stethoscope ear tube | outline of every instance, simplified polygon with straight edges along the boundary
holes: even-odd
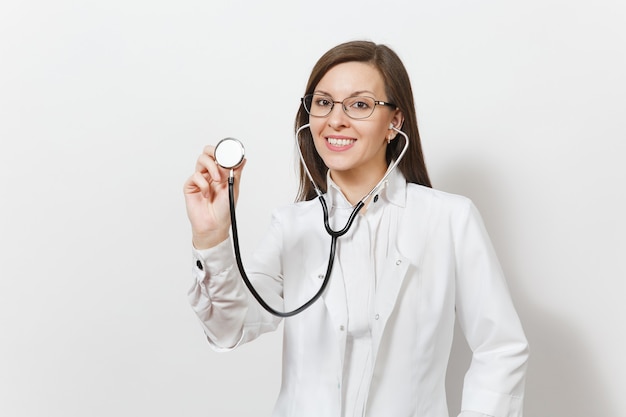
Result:
[[[296,148],[301,162],[302,167],[304,167],[305,172],[309,179],[318,196],[322,196],[322,193],[315,182],[309,170],[303,155],[302,152],[299,141],[299,135],[301,131],[305,129],[310,127],[309,123],[303,125],[298,128],[294,135]]]
[[[265,301],[256,290],[250,281],[245,271],[241,258],[236,221],[234,195],[234,176],[231,175],[228,179],[229,198],[233,244],[236,262],[243,281],[250,292],[260,305],[268,312],[276,316],[285,318],[293,316],[298,314],[306,309],[319,299],[328,285],[334,262],[337,239],[339,235],[331,235],[331,245],[328,264],[325,277],[319,290],[311,299],[296,309],[288,312],[283,312],[276,310],[270,306]],[[328,223],[328,219],[327,210],[325,210],[325,223]]]
[[[321,297],[329,282],[336,252],[337,239],[347,233],[354,221],[358,213],[364,206],[368,198],[379,189],[389,175],[398,164],[406,152],[409,145],[408,135],[393,126],[391,127],[405,138],[404,147],[400,154],[376,186],[364,197],[355,206],[345,226],[340,230],[333,230],[329,223],[329,213],[327,205],[322,193],[314,182],[305,162],[298,141],[298,134],[310,125],[306,124],[298,129],[295,134],[297,150],[307,175],[316,191],[323,210],[325,228],[331,239],[331,245],[326,273],[323,281],[317,293],[305,303],[292,311],[282,312],[273,308],[264,300],[251,283],[246,273],[241,259],[235,211],[234,184],[235,179],[233,169],[243,158],[243,147],[238,140],[230,138],[224,139],[233,150],[233,156],[229,155],[231,162],[225,163],[222,167],[232,169],[228,181],[229,198],[231,222],[232,236],[236,262],[243,281],[252,295],[265,310],[276,316],[285,318],[297,315],[309,307]]]

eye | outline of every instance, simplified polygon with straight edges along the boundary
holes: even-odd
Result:
[[[356,101],[353,105],[353,107],[360,109],[367,109],[370,107],[369,104],[363,101]]]
[[[315,105],[319,107],[329,107],[333,105],[332,100],[326,97],[315,97],[314,102]]]
[[[369,99],[365,97],[353,97],[346,103],[349,108],[360,111],[365,110],[369,110],[373,105],[373,104],[370,99]]]

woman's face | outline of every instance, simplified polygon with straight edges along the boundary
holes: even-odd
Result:
[[[340,178],[355,178],[370,182],[375,177],[375,183],[382,176],[387,168],[385,154],[388,136],[395,137],[397,133],[389,128],[390,123],[399,128],[403,120],[402,113],[393,107],[376,105],[370,117],[357,120],[350,118],[344,111],[340,103],[336,103],[329,115],[322,117],[309,116],[310,127],[316,149],[330,171],[332,178],[336,181]],[[363,96],[370,97],[378,101],[387,101],[384,81],[378,70],[368,63],[356,62],[347,62],[333,67],[323,77],[314,90],[314,94],[322,94],[337,102],[353,96]]]

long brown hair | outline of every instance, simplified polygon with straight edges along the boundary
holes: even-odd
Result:
[[[431,187],[430,182],[422,151],[412,90],[408,74],[402,62],[396,53],[385,45],[380,45],[367,41],[352,41],[335,46],[324,54],[316,63],[309,78],[304,95],[312,93],[319,82],[332,67],[345,62],[362,62],[371,64],[376,67],[383,77],[388,101],[397,105],[404,115],[404,121],[401,130],[408,135],[410,142],[407,152],[397,167],[409,182]],[[304,159],[314,180],[322,192],[326,192],[326,174],[328,169],[319,155],[315,148],[310,130],[304,129],[300,135],[299,142]],[[301,201],[314,199],[317,195],[300,161],[299,166],[299,188],[296,200]],[[395,139],[387,146],[386,155],[387,163],[396,158],[403,146],[403,141]],[[309,122],[309,115],[301,104],[296,116],[295,125],[296,130]]]

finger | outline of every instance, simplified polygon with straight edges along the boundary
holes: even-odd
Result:
[[[216,146],[212,145],[208,145],[203,148],[203,155],[207,155],[209,159],[202,157],[202,166],[208,170],[211,174],[214,180],[219,182],[224,181],[228,176],[230,170],[222,167],[216,162],[215,154]]]
[[[214,158],[215,154],[215,148],[217,148],[213,145],[206,145],[203,149],[203,153],[204,153]]]
[[[220,168],[217,164],[213,157],[205,153],[204,153],[199,156],[196,166],[196,171],[202,173],[208,173],[212,180],[217,182],[221,182],[223,177],[223,173]]]
[[[185,194],[192,194],[199,193],[208,198],[210,191],[210,178],[208,178],[204,175],[196,171],[185,183],[183,188]]]

